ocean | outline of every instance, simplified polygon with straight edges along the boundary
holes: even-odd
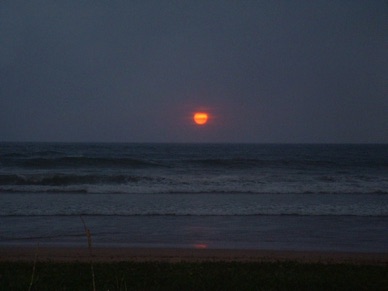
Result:
[[[388,252],[388,145],[272,144],[159,144],[57,143],[0,143],[0,246],[26,245],[69,246],[87,246],[83,221],[91,231],[94,246],[102,247],[142,247],[205,248],[338,251],[371,252]]]

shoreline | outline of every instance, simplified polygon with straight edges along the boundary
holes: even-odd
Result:
[[[138,262],[154,262],[158,261],[174,263],[183,262],[270,262],[293,261],[301,263],[313,263],[336,264],[346,263],[376,265],[388,265],[388,253],[373,253],[322,251],[292,251],[266,250],[224,249],[213,249],[149,248],[93,248],[91,255],[88,248],[76,247],[22,247],[10,246],[8,247],[0,247],[0,262],[31,262],[35,261],[44,262],[89,262],[91,261],[105,263],[110,263],[127,261]]]

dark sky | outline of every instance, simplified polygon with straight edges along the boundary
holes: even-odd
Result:
[[[388,143],[388,5],[386,1],[332,1],[328,0],[318,1],[123,1],[12,1],[0,2],[0,141],[131,142],[301,142]],[[208,111],[212,117],[206,126],[197,126],[192,123],[192,113],[198,110]]]

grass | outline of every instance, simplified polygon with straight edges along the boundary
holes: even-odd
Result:
[[[96,291],[95,276],[93,261],[93,256],[92,239],[91,232],[89,228],[87,227],[85,222],[81,215],[80,218],[83,224],[88,243],[88,247],[90,260],[91,273],[92,275],[93,291]]]
[[[237,290],[387,290],[388,282],[388,266],[376,265],[330,264],[313,264],[290,262],[258,262],[254,263],[242,262],[199,262],[195,263],[139,262],[118,262],[114,263],[95,263],[94,266],[96,290]],[[94,286],[90,278],[90,263],[70,263],[36,262],[34,280],[31,290],[93,290]],[[33,262],[0,262],[0,290],[28,290],[30,284]]]

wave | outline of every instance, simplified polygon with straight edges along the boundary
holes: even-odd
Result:
[[[276,158],[272,159],[268,158],[205,158],[175,159],[172,155],[165,159],[159,160],[157,159],[153,160],[144,158],[118,157],[99,157],[77,156],[62,156],[63,153],[54,151],[41,152],[37,155],[26,156],[21,153],[12,153],[3,155],[0,162],[2,166],[9,167],[17,167],[29,169],[60,168],[89,168],[91,167],[100,169],[111,168],[168,168],[187,169],[187,167],[200,167],[206,169],[216,168],[219,169],[250,169],[279,168],[314,169],[314,168],[339,170],[354,167],[369,167],[383,169],[388,168],[388,163],[383,161],[374,162],[370,161],[346,160],[313,159],[287,158]]]
[[[0,154],[1,159],[2,158],[9,159],[16,158],[14,159],[19,159],[26,158],[24,159],[38,158],[45,157],[50,158],[62,156],[66,156],[66,153],[61,151],[51,150],[42,150],[42,151],[22,152],[12,152],[4,153]]]
[[[123,175],[75,175],[69,174],[71,175],[60,174],[56,175],[51,174],[41,175],[18,175],[14,174],[12,175],[0,175],[0,185],[15,185],[52,186],[80,185],[101,184],[121,184],[136,183],[140,181],[151,181],[160,182],[165,178],[157,177]]]
[[[73,213],[67,214],[63,213],[59,214],[40,214],[36,213],[26,214],[4,214],[0,215],[0,218],[44,217],[261,217],[272,216],[295,217],[308,217],[312,216],[321,217],[335,217],[339,216],[344,217],[375,217],[388,218],[388,214],[380,214],[360,213],[356,214],[348,213],[263,213],[243,214],[239,213],[221,214],[211,214],[213,213],[206,214],[184,213],[143,213],[121,214],[113,214],[109,213],[105,214],[90,212],[92,213]]]
[[[331,167],[338,166],[337,162],[330,161],[314,160],[302,160],[280,159],[271,160],[265,159],[257,159],[235,158],[223,158],[221,159],[198,159],[186,160],[187,163],[189,163],[207,167],[228,167],[232,168],[236,167],[238,168],[243,167],[241,168],[262,167],[300,167],[304,166],[327,167]]]
[[[335,191],[331,190],[326,191],[320,190],[316,191],[312,190],[307,190],[295,191],[295,189],[286,190],[268,189],[251,189],[243,188],[237,189],[234,187],[215,189],[211,187],[201,187],[193,185],[188,187],[176,187],[172,188],[165,185],[144,186],[142,185],[131,185],[133,186],[119,184],[115,185],[96,185],[80,183],[81,184],[62,185],[10,185],[0,186],[0,193],[24,193],[37,194],[41,193],[72,194],[84,194],[97,195],[102,194],[123,195],[140,194],[144,195],[151,194],[161,194],[159,195],[170,194],[182,195],[189,194],[197,195],[216,194],[227,194],[272,195],[388,195],[388,190],[379,189],[367,191],[360,191],[349,189]]]
[[[236,167],[238,168],[245,167],[249,167],[268,166],[269,165],[268,161],[252,159],[246,159],[236,158],[234,159],[198,159],[186,160],[185,162],[189,164],[206,167],[221,167],[232,168]]]
[[[30,157],[26,154],[18,153],[8,153],[4,154],[0,154],[0,157],[3,158],[26,158]]]
[[[143,159],[121,158],[109,158],[87,157],[64,157],[50,158],[38,157],[36,158],[17,159],[7,160],[3,160],[2,163],[3,166],[16,166],[26,168],[75,168],[84,167],[103,168],[107,167],[108,168],[127,167],[131,168],[142,167],[163,167],[163,165],[159,163]]]

